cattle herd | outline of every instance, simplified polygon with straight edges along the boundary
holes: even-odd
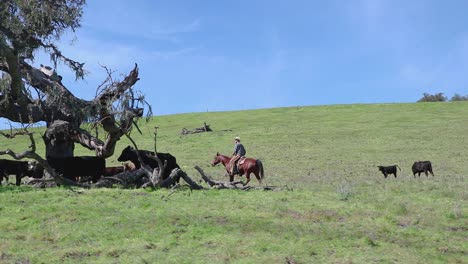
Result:
[[[49,164],[54,170],[65,178],[78,182],[96,182],[103,176],[112,176],[125,171],[139,169],[142,165],[140,161],[151,169],[159,168],[159,166],[155,158],[154,160],[155,152],[144,150],[136,150],[129,145],[122,152],[118,159],[119,162],[124,162],[122,166],[106,167],[104,158],[87,156],[60,158],[47,158]],[[0,159],[0,186],[4,178],[8,181],[9,175],[16,175],[16,185],[20,186],[22,177],[42,178],[44,174],[44,168],[35,161],[21,161]],[[159,153],[158,151],[157,156],[165,166],[165,171],[163,171],[162,178],[165,179],[169,176],[172,170],[179,167],[174,156],[168,153]],[[415,161],[412,167],[413,176],[423,173],[427,176],[429,172],[433,177],[432,165],[430,161]],[[397,169],[401,171],[398,165],[390,166],[378,166],[379,171],[381,171],[385,178],[392,174],[397,178]]]
[[[413,175],[415,178],[417,172],[419,178],[421,173],[425,173],[426,176],[428,176],[428,171],[433,177],[434,175],[432,169],[432,165],[430,161],[417,161],[412,165],[412,169]],[[394,165],[390,166],[378,166],[379,170],[383,173],[385,179],[389,174],[393,174],[396,179],[397,175],[397,168],[401,171],[400,167],[397,165]]]
[[[160,166],[154,158],[155,153],[147,150],[139,150],[138,152],[133,148],[129,146],[122,151],[117,161],[124,162],[122,166],[106,167],[105,158],[90,156],[86,156],[59,158],[48,158],[47,162],[56,172],[64,177],[64,178],[78,182],[97,182],[103,176],[112,176],[125,171],[139,169],[142,165],[146,166],[150,169],[154,169]],[[20,186],[22,177],[29,177],[38,179],[43,177],[45,171],[43,167],[35,161],[18,161],[14,160],[0,159],[0,186],[4,178],[7,182],[10,175],[16,176],[16,185]],[[157,156],[166,167],[161,178],[166,179],[174,168],[180,168],[176,161],[175,157],[168,153],[159,153],[158,151]],[[138,156],[140,156],[143,164],[140,163]]]

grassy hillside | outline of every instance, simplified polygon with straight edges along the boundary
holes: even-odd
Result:
[[[267,184],[289,186],[291,191],[275,192],[191,191],[183,190],[172,193],[166,189],[153,192],[141,190],[82,190],[74,192],[65,189],[33,190],[29,188],[0,187],[0,262],[12,263],[23,258],[38,263],[281,263],[288,258],[300,263],[322,262],[329,263],[359,263],[378,262],[391,263],[466,262],[467,248],[467,185],[465,179],[468,174],[466,148],[468,141],[468,103],[419,103],[403,104],[347,105],[282,108],[232,112],[200,113],[155,117],[148,123],[140,123],[143,135],[134,132],[132,136],[142,149],[153,149],[153,127],[158,126],[158,151],[172,153],[186,172],[194,178],[200,179],[193,167],[198,165],[214,178],[225,179],[223,168],[208,165],[216,152],[228,154],[232,151],[234,135],[240,136],[249,156],[260,158],[264,162]],[[432,160],[435,177],[412,178],[411,165],[415,160]],[[398,177],[385,179],[375,166],[397,164],[403,169]],[[200,127],[204,122],[209,123],[215,132],[181,136],[180,129]],[[29,143],[25,137],[21,142],[1,139],[2,149],[24,150]],[[108,158],[108,164],[118,164],[116,159],[121,150],[129,144],[125,138],[119,142],[115,157]],[[76,155],[93,155],[87,150],[77,147]],[[36,140],[41,143],[39,127]]]

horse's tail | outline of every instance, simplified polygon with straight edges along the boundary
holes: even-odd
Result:
[[[394,165],[400,170],[401,172],[401,169],[398,165]]]
[[[257,159],[256,162],[259,172],[260,176],[260,179],[264,179],[265,175],[264,177],[264,170],[263,165],[261,161],[262,160]]]

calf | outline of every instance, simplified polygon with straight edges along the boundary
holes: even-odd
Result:
[[[379,170],[383,173],[385,179],[390,174],[394,174],[395,179],[397,176],[397,168],[401,171],[400,167],[397,165],[393,165],[391,166],[378,166]]]
[[[175,157],[168,153],[157,153],[158,158],[160,159],[163,164],[166,162],[166,168],[163,174],[162,178],[166,180],[169,176],[172,170],[176,168],[180,168],[176,161]],[[137,151],[129,145],[122,152],[118,159],[121,162],[130,160],[134,164],[137,169],[141,168],[141,164],[138,158]],[[144,164],[148,166],[152,169],[158,168],[159,166],[156,160],[151,157],[155,156],[155,152],[144,150],[139,150],[138,152]]]
[[[136,167],[134,163],[130,161],[127,161],[123,163],[124,171],[132,171],[136,170]]]
[[[122,172],[126,169],[125,168],[124,166],[114,166],[112,167],[108,167],[104,168],[103,175],[104,176],[112,176]]]
[[[27,176],[38,179],[43,177],[44,173],[44,169],[42,165],[35,161],[29,161],[28,172],[26,176]]]
[[[4,177],[8,182],[8,176],[11,175],[15,175],[16,177],[16,184],[18,187],[21,183],[21,178],[25,176],[28,173],[29,165],[28,161],[20,161],[12,160],[0,159],[0,184]]]
[[[427,177],[428,175],[428,171],[433,177],[434,175],[432,170],[432,166],[430,161],[415,161],[412,167],[413,176],[415,177],[416,173],[418,173],[419,178],[422,171],[423,172],[424,172]]]
[[[93,182],[97,182],[104,172],[105,166],[105,159],[100,157],[88,156],[81,156],[77,157],[53,158],[48,158],[47,160],[49,164],[57,173],[62,174],[64,178],[69,179],[75,181],[79,181],[80,177],[91,177]]]

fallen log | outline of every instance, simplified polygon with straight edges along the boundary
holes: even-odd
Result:
[[[212,180],[209,176],[205,174],[203,170],[199,167],[195,165],[195,168],[200,174],[203,180],[213,189],[227,189],[242,190],[246,191],[251,190],[262,190],[266,191],[271,190],[277,190],[282,189],[274,186],[261,186],[255,187],[243,184],[245,183],[241,181],[228,182]]]
[[[198,128],[192,129],[194,130],[189,130],[185,128],[182,128],[181,134],[184,135],[199,133],[207,132],[211,132],[213,131],[210,127],[210,125],[207,125],[205,121],[204,123],[204,126]]]

